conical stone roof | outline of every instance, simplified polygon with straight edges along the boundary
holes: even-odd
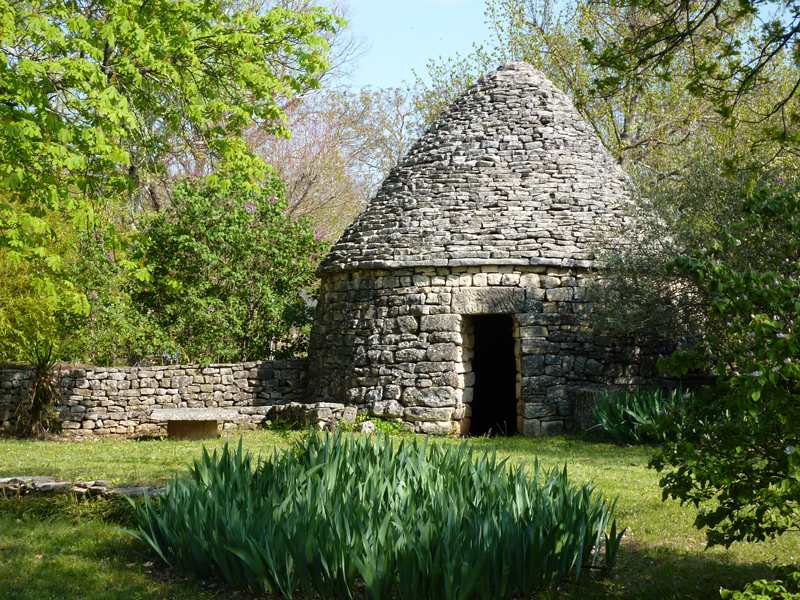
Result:
[[[622,225],[626,218],[624,206],[628,198],[624,174],[564,94],[529,64],[508,63],[477,81],[440,116],[383,183],[374,199],[346,230],[319,267],[322,273],[346,269],[397,268],[416,266],[531,265],[566,266],[591,266],[593,247],[603,235]]]

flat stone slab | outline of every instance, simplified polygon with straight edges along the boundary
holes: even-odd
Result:
[[[139,496],[147,495],[153,497],[165,492],[166,488],[160,488],[156,489],[144,486],[113,487],[112,482],[100,480],[94,481],[87,481],[72,483],[64,481],[60,481],[53,477],[46,477],[16,476],[18,477],[0,478],[0,492],[9,493],[22,496],[32,495],[37,496],[49,496],[73,493],[80,497],[107,497],[112,495]]]
[[[19,477],[0,478],[0,485],[15,484],[34,484],[53,483],[58,481],[55,477],[43,476],[36,477],[30,476],[17,476]]]
[[[524,311],[525,294],[524,290],[520,288],[486,287],[463,288],[453,293],[452,304],[452,309],[454,313],[465,315],[494,314],[512,314]]]
[[[240,414],[237,410],[230,409],[210,408],[186,408],[184,409],[154,409],[150,414],[150,420],[155,422],[174,421],[234,421],[243,419],[246,416]]]

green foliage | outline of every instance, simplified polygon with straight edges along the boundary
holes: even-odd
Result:
[[[687,159],[683,167],[666,177],[647,172],[635,173],[636,191],[629,224],[604,243],[597,256],[604,268],[596,277],[590,290],[594,309],[590,315],[592,327],[610,334],[634,336],[658,336],[664,339],[691,341],[704,333],[724,334],[727,329],[726,323],[707,319],[713,297],[705,289],[694,284],[689,276],[673,269],[667,274],[667,263],[690,249],[702,248],[727,228],[739,223],[744,217],[743,193],[775,182],[779,178],[793,179],[798,171],[796,158],[788,155],[777,158],[765,148],[749,155],[753,164],[770,163],[765,167],[731,171],[725,166],[733,157],[738,144],[732,143],[724,147],[710,147]],[[763,251],[769,246],[761,244],[729,245],[725,250],[725,260],[738,268],[761,264]],[[752,132],[740,127],[735,134],[746,140]]]
[[[102,0],[95,2],[48,0],[29,2],[3,0],[0,5],[0,76],[3,82],[0,149],[0,248],[11,263],[27,261],[36,266],[32,275],[40,292],[69,304],[76,313],[87,311],[85,294],[62,275],[63,257],[49,245],[54,236],[53,219],[88,229],[104,227],[105,252],[115,252],[124,245],[112,226],[102,220],[107,207],[138,200],[143,187],[155,176],[166,173],[169,161],[197,149],[194,158],[215,169],[211,178],[223,188],[230,184],[231,173],[249,182],[262,178],[267,166],[245,146],[241,133],[254,122],[279,135],[288,135],[277,99],[318,85],[317,79],[327,66],[327,44],[321,34],[343,27],[343,21],[320,7],[295,12],[278,5],[261,16],[217,0],[157,0],[143,3],[131,0]]]
[[[11,264],[4,251],[0,250],[0,361],[21,362],[28,360],[31,347],[51,342],[58,334],[59,325],[57,315],[60,304],[57,297],[46,294],[34,284],[30,266],[25,264]]]
[[[140,310],[131,297],[130,273],[119,265],[129,260],[128,248],[108,253],[103,234],[97,231],[89,232],[78,231],[72,236],[69,258],[64,267],[64,275],[87,295],[89,310],[81,315],[63,311],[58,313],[60,342],[57,355],[64,361],[83,362],[99,366],[113,366],[121,364],[136,364],[142,360],[156,357],[157,362],[170,363],[170,357],[181,358],[176,343],[145,310]]]
[[[58,415],[54,409],[62,400],[59,377],[54,368],[56,362],[53,356],[53,343],[44,343],[33,347],[30,351],[30,369],[31,375],[29,387],[25,398],[17,405],[14,416],[15,421],[14,426],[15,432],[23,436],[41,437],[48,433],[60,433],[62,425]]]
[[[673,261],[668,267],[691,278],[696,286],[711,297],[709,319],[718,323],[694,350],[677,352],[658,366],[680,375],[692,369],[711,369],[718,377],[717,388],[705,390],[686,409],[685,423],[676,428],[677,443],[667,445],[651,463],[659,470],[668,465],[674,468],[661,481],[665,496],[700,505],[714,496],[718,502],[712,509],[701,511],[694,523],[699,527],[708,527],[709,544],[729,544],[738,540],[760,540],[791,528],[796,522],[797,500],[800,495],[800,461],[796,450],[800,445],[800,366],[797,362],[798,344],[795,321],[800,310],[800,262],[800,202],[797,188],[778,183],[777,187],[760,189],[747,198],[745,218],[704,247]],[[732,246],[745,254],[751,252],[759,256],[759,263],[734,263],[726,259]]]
[[[131,505],[131,501],[135,504],[142,505],[145,501],[140,497],[128,499],[121,495],[112,495],[108,497],[90,497],[80,498],[73,494],[58,494],[50,497],[14,496],[0,492],[0,519],[4,516],[25,521],[32,520],[49,523],[64,522],[75,525],[92,521],[96,521],[128,527],[136,526],[135,511]]]
[[[623,534],[607,536],[615,503],[610,504],[591,486],[570,484],[565,469],[544,470],[535,462],[532,482],[522,468],[510,468],[493,453],[475,456],[468,445],[432,444],[416,441],[396,447],[386,436],[320,435],[312,432],[291,451],[275,451],[271,460],[254,461],[250,454],[226,447],[193,463],[190,479],[174,478],[157,506],[148,501],[136,511],[140,530],[131,533],[155,551],[164,561],[200,573],[218,572],[229,584],[290,598],[300,588],[310,597],[356,598],[356,577],[360,575],[372,600],[391,598],[393,591],[402,599],[491,597],[506,598],[516,590],[525,597],[536,590],[558,585],[570,572],[577,578],[583,565],[596,563],[604,543],[612,565]]]
[[[773,570],[783,579],[773,581],[761,580],[755,581],[747,585],[743,591],[736,591],[720,588],[720,595],[723,600],[800,600],[800,572],[794,571],[792,567],[779,567]]]
[[[408,430],[403,427],[402,423],[374,416],[369,416],[368,419],[374,424],[376,433],[377,431],[385,435],[400,435],[407,434]]]
[[[625,391],[610,394],[606,389],[591,411],[598,423],[590,429],[598,428],[617,442],[640,444],[641,443],[656,443],[665,441],[666,432],[663,428],[666,419],[680,419],[684,401],[684,396],[680,390],[671,390],[665,394],[663,390],[657,388],[649,390],[639,389],[633,392]]]
[[[190,360],[224,362],[291,356],[303,350],[306,339],[300,330],[311,323],[312,310],[300,294],[313,294],[315,284],[314,267],[328,245],[312,232],[308,218],[291,218],[287,211],[282,181],[271,178],[259,192],[249,192],[239,183],[225,189],[207,182],[187,181],[176,185],[171,204],[167,209],[145,220],[141,245],[133,257],[141,260],[148,276],[131,293],[134,302],[164,331],[169,331],[176,344]]]
[[[409,430],[405,429],[398,420],[393,420],[381,417],[377,417],[369,413],[357,414],[355,421],[349,422],[343,420],[338,423],[337,429],[345,433],[354,432],[359,432],[361,427],[364,423],[369,421],[374,427],[374,432],[383,434],[387,436],[393,436],[409,434]]]
[[[732,125],[741,119],[758,121],[778,115],[777,127],[769,125],[766,133],[776,139],[797,143],[796,123],[798,115],[795,99],[798,79],[796,68],[800,54],[797,43],[800,20],[800,4],[795,0],[788,0],[775,4],[765,0],[723,0],[715,2],[683,2],[675,0],[602,0],[600,4],[613,6],[626,11],[637,11],[642,21],[623,36],[601,40],[582,38],[582,45],[591,52],[593,64],[610,72],[596,81],[598,89],[605,93],[631,81],[639,81],[643,75],[671,83],[675,69],[685,70],[689,79],[684,88],[693,96],[706,99]],[[767,93],[771,100],[760,110],[750,114],[741,110],[747,96]],[[714,48],[714,54],[699,54],[694,51],[698,46]]]

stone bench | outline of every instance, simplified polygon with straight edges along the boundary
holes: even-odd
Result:
[[[150,414],[150,420],[154,422],[166,422],[169,439],[179,439],[192,440],[217,438],[218,434],[217,427],[219,421],[229,422],[241,420],[247,418],[234,409],[210,408],[183,408],[179,409],[154,409]]]

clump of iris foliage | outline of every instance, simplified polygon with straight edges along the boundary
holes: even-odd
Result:
[[[612,568],[622,536],[611,521],[616,502],[608,502],[590,485],[579,486],[568,481],[566,468],[547,470],[535,462],[532,476],[489,453],[475,454],[468,444],[429,443],[428,439],[395,444],[389,437],[310,433],[292,449],[278,450],[267,460],[228,447],[194,461],[187,477],[176,476],[158,501],[135,506],[139,531],[130,533],[152,548],[166,563],[205,575],[215,572],[231,585],[290,598],[299,590],[311,597],[354,599],[359,596],[358,577],[370,598],[433,599],[506,598],[516,591],[526,597],[536,590],[559,584],[569,574],[579,575],[583,566]]]
[[[605,390],[591,411],[597,422],[591,429],[598,429],[617,442],[637,444],[648,443],[658,443],[667,441],[669,428],[668,423],[677,418],[683,413],[684,397],[680,390],[672,390],[666,393],[658,388],[610,393]]]

